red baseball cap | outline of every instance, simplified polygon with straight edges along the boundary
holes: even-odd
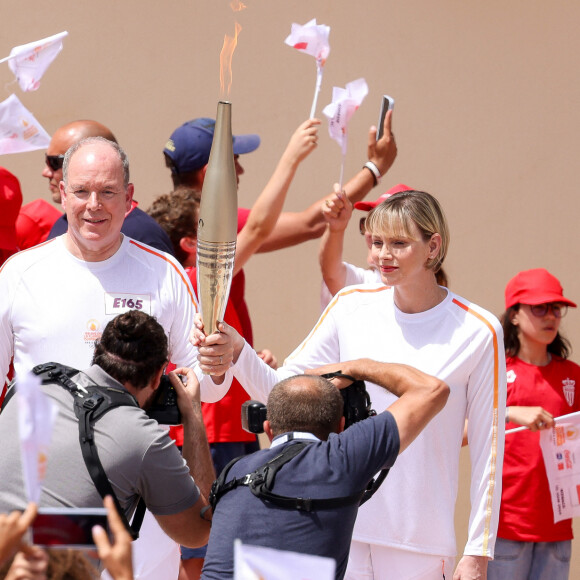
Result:
[[[11,250],[18,250],[15,225],[22,203],[22,195],[20,185],[18,180],[14,175],[4,168],[0,166],[0,248]]]
[[[563,296],[563,289],[558,279],[543,268],[538,268],[520,272],[509,281],[505,290],[505,305],[506,309],[517,304],[522,304],[535,305],[556,302],[562,303],[572,307],[578,307],[575,303]]]
[[[412,188],[404,184],[398,184],[390,189],[379,197],[376,201],[362,201],[354,203],[354,208],[359,209],[365,211],[369,211],[393,195],[405,191],[412,191]]]

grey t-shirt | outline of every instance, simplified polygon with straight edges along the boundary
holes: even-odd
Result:
[[[123,406],[110,411],[94,424],[96,444],[101,462],[121,505],[128,517],[133,513],[140,496],[144,498],[147,508],[155,515],[173,515],[193,506],[199,497],[199,492],[181,455],[165,429],[151,419],[139,407]],[[79,441],[78,422],[73,409],[72,397],[61,385],[42,385],[42,390],[58,405],[58,412],[47,457],[47,468],[39,507],[102,507],[102,499],[95,488],[85,465]],[[25,508],[26,502],[18,433],[18,403],[12,399],[0,415],[0,439],[2,446],[0,457],[0,513]],[[122,385],[113,379],[98,366],[93,366],[72,378],[82,384],[91,384],[91,379],[98,384],[124,389]]]

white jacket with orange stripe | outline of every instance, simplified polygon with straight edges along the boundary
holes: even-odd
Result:
[[[272,386],[281,379],[326,364],[362,358],[407,364],[446,381],[451,391],[447,404],[400,457],[376,495],[360,509],[353,536],[354,540],[429,554],[447,556],[456,555],[454,512],[458,486],[459,458],[465,419],[469,419],[469,446],[471,461],[471,509],[468,540],[464,554],[493,557],[501,494],[506,380],[502,329],[495,316],[449,291],[444,301],[428,311],[416,314],[405,314],[394,306],[392,289],[379,284],[348,287],[340,291],[326,309],[310,334],[276,372],[266,366],[246,344],[234,368],[234,374],[252,397],[265,401]],[[395,396],[374,384],[367,384],[374,408],[380,412],[395,400]]]

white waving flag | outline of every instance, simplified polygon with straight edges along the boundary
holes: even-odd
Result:
[[[50,136],[35,118],[22,104],[16,95],[13,94],[4,101],[0,103],[0,155],[5,154],[26,152],[41,149],[46,149],[50,142]]]
[[[317,101],[321,86],[323,72],[323,68],[330,51],[329,38],[330,27],[325,25],[318,25],[315,18],[304,25],[293,23],[291,29],[291,33],[285,40],[286,44],[300,51],[310,55],[316,59],[317,69],[317,78],[313,102],[310,115],[312,119],[315,114]]]
[[[545,429],[540,432],[540,443],[552,498],[552,505],[555,523],[565,519],[580,516],[580,412],[574,413],[555,418],[555,425],[550,429]]]
[[[364,78],[360,78],[347,84],[345,88],[333,87],[333,91],[332,102],[323,109],[323,114],[329,118],[329,133],[331,137],[338,142],[341,147],[342,153],[342,158],[341,171],[339,183],[341,191],[343,178],[344,164],[347,149],[348,137],[347,129],[349,121],[368,93],[368,87]]]
[[[335,559],[306,554],[248,545],[243,545],[239,539],[234,541],[234,580],[294,580],[298,579],[305,580],[334,580],[336,564]]]
[[[1,60],[0,63],[8,60],[8,65],[14,74],[21,88],[24,92],[37,90],[39,88],[40,80],[47,69],[62,49],[63,44],[62,39],[69,34],[65,31],[60,33],[38,41],[19,46],[14,47],[11,51],[9,56]]]
[[[53,427],[58,411],[55,403],[42,392],[40,386],[41,382],[39,377],[30,373],[17,381],[17,390],[15,395],[17,399],[19,410],[19,435],[20,439],[23,475],[28,500],[38,504],[40,498],[42,483],[46,472],[47,454],[52,434]]]

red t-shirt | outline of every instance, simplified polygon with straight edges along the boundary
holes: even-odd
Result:
[[[0,266],[10,257],[15,254],[19,250],[11,250],[0,248]]]
[[[253,346],[253,331],[248,308],[245,299],[245,275],[243,269],[233,278],[230,290],[230,297],[240,321],[243,332],[240,332],[250,346]],[[250,209],[238,208],[238,234],[246,223],[250,213]]]
[[[250,398],[238,381],[234,378],[231,386],[226,395],[219,401],[215,403],[202,403],[202,413],[209,443],[226,442],[251,442],[256,440],[255,435],[243,430],[241,423],[241,405]],[[224,318],[225,322],[231,326],[243,336],[242,327],[236,311],[230,298],[227,303]],[[183,431],[181,426],[171,428],[170,432],[178,445],[183,445]],[[197,289],[196,268],[185,268],[190,279],[197,296]]]
[[[59,210],[43,199],[38,199],[22,206],[16,222],[17,241],[19,249],[23,250],[38,245],[46,240],[55,222],[63,214]]]
[[[573,538],[571,519],[554,523],[554,518],[549,487],[542,454],[539,443],[540,433],[526,430],[506,435],[503,471],[502,490],[498,536],[507,540],[538,542],[565,541]],[[556,417],[580,410],[580,395],[575,392],[580,384],[580,365],[553,355],[552,361],[543,367],[528,364],[516,357],[507,357],[507,406],[541,406]],[[507,423],[506,430],[520,426],[513,423]]]

